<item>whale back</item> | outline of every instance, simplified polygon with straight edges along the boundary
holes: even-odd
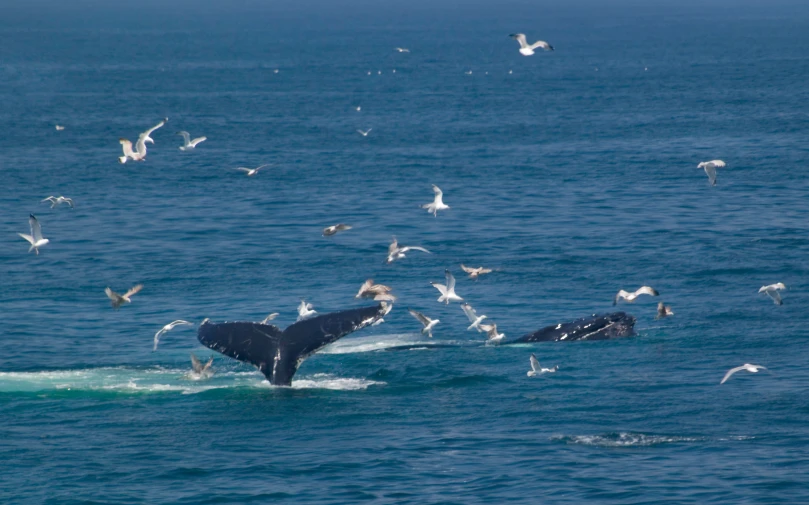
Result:
[[[594,315],[569,322],[548,326],[537,331],[523,336],[510,343],[517,343],[551,341],[601,340],[619,337],[625,337],[634,335],[634,326],[636,318],[623,312],[617,312],[609,314]]]

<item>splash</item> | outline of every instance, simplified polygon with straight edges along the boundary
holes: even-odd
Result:
[[[654,435],[620,432],[600,435],[564,436],[562,435],[551,437],[551,441],[557,441],[569,444],[584,445],[588,446],[621,448],[624,447],[647,447],[665,444],[680,443],[688,443],[704,441],[705,438],[695,437]]]
[[[387,335],[376,335],[337,340],[338,341],[323,348],[319,353],[324,354],[348,354],[378,351],[400,347],[413,346],[414,349],[429,349],[431,346],[448,344],[445,340],[440,342],[432,341],[427,341],[416,334],[389,334]]]

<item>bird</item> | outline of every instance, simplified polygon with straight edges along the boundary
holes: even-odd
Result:
[[[323,229],[322,236],[331,236],[341,231],[344,231],[352,229],[352,226],[341,223],[335,225],[329,226]]]
[[[782,305],[783,303],[780,295],[777,290],[785,290],[786,286],[782,283],[779,283],[763,286],[759,289],[758,293],[764,293],[772,299],[776,305]]]
[[[744,364],[744,365],[730,369],[725,375],[721,381],[720,385],[726,382],[731,376],[737,372],[744,370],[753,373],[757,373],[760,369],[767,370],[765,366],[750,364]]]
[[[440,321],[439,319],[431,319],[419,312],[412,309],[408,308],[408,312],[415,318],[423,325],[421,332],[422,335],[426,333],[431,338],[433,337],[432,330]]]
[[[261,321],[261,324],[266,324],[270,321],[276,318],[279,314],[280,313],[271,313]]]
[[[473,71],[472,73],[472,70],[469,70],[464,73],[467,75],[472,75]]]
[[[392,302],[396,300],[396,297],[391,292],[391,288],[388,286],[380,284],[374,284],[374,280],[369,278],[363,283],[355,297],[355,299],[364,298],[371,298],[377,301],[388,301]]]
[[[674,313],[670,306],[664,305],[664,302],[659,302],[657,309],[657,315],[654,319],[660,319],[674,315]]]
[[[298,316],[297,321],[301,321],[309,318],[314,316],[317,312],[313,308],[312,304],[306,302],[302,299],[300,304],[298,307]]]
[[[455,293],[455,279],[451,272],[447,269],[445,269],[446,286],[444,285],[433,282],[430,284],[434,287],[442,294],[437,300],[439,302],[446,302],[447,306],[452,301],[463,301],[463,299]]]
[[[443,203],[443,193],[441,189],[435,185],[431,185],[434,192],[434,201],[430,203],[422,205],[421,208],[427,209],[428,213],[433,213],[434,217],[437,217],[437,211],[442,210],[448,209],[451,207]]]
[[[510,34],[509,37],[513,38],[519,42],[520,46],[519,52],[523,55],[527,56],[534,55],[534,48],[540,48],[546,51],[552,51],[555,49],[550,44],[544,41],[540,40],[530,45],[527,43],[525,34],[521,33],[514,34]]]
[[[362,135],[362,136],[367,137],[370,132],[373,129],[371,128],[370,127],[367,131],[363,131],[359,129],[355,130]]]
[[[143,288],[143,284],[139,284],[129,289],[125,294],[121,295],[113,291],[108,287],[105,288],[105,293],[110,299],[112,305],[114,309],[118,309],[122,304],[127,303],[131,303],[131,297],[137,293]]]
[[[270,166],[270,164],[265,164],[253,169],[245,167],[238,167],[234,169],[236,170],[240,170],[246,173],[247,176],[253,176],[257,174],[259,170],[265,167]]]
[[[65,127],[61,125],[55,125],[55,129],[58,131],[61,131],[65,129]]]
[[[480,324],[480,329],[487,333],[487,342],[497,343],[501,341],[506,335],[502,333],[498,333],[496,324],[486,325]]]
[[[49,239],[43,238],[41,230],[41,226],[37,219],[33,214],[29,214],[29,225],[31,234],[29,235],[18,233],[18,235],[27,241],[32,245],[29,248],[28,252],[36,251],[37,256],[39,253],[39,248],[44,246],[49,243]]]
[[[211,367],[213,362],[213,356],[208,360],[204,366],[193,354],[191,354],[192,370],[190,376],[195,379],[207,379],[211,377],[214,373]]]
[[[479,332],[483,331],[480,327],[480,323],[488,317],[485,315],[478,316],[475,310],[468,303],[464,303],[460,306],[472,324],[466,329],[469,330],[475,329]]]
[[[155,333],[154,337],[154,341],[153,352],[157,350],[160,338],[163,334],[171,330],[177,326],[194,325],[191,322],[183,320],[176,320],[170,323],[169,323],[162,327],[159,331]]]
[[[530,357],[530,363],[532,370],[527,372],[527,377],[536,376],[543,373],[552,373],[558,371],[558,365],[551,368],[542,368],[539,362],[534,353],[532,353]]]
[[[393,49],[397,50],[400,53],[409,53],[410,51],[410,50],[406,48],[397,47]]]
[[[389,246],[389,253],[386,262],[389,264],[397,260],[405,257],[405,253],[411,250],[415,250],[431,254],[428,250],[422,247],[413,246],[409,246],[399,247],[396,237],[393,237],[392,242]]]
[[[56,197],[50,196],[40,201],[43,202],[47,201],[51,202],[51,208],[53,208],[57,205],[64,203],[66,203],[72,208],[74,208],[74,204],[72,199],[62,196]]]
[[[185,151],[193,149],[200,143],[208,139],[204,136],[196,138],[192,140],[190,138],[190,134],[185,131],[181,131],[176,134],[183,136],[184,141],[184,145],[179,147],[180,151]]]
[[[494,270],[481,267],[476,268],[468,267],[461,263],[461,267],[464,272],[468,273],[471,279],[477,279],[481,275],[490,273]]]
[[[709,179],[710,185],[715,186],[716,184],[716,168],[726,168],[726,163],[721,160],[713,160],[699,163],[697,167],[699,168],[703,168]]]
[[[164,125],[168,118],[164,118],[160,123],[140,134],[135,146],[135,151],[132,150],[132,142],[124,138],[120,138],[119,141],[122,146],[124,156],[119,157],[119,162],[123,164],[127,162],[128,158],[134,161],[142,161],[145,159],[147,150],[146,145],[147,142],[155,143],[154,141],[150,136],[152,132]]]
[[[634,292],[628,292],[624,290],[620,290],[616,295],[613,302],[615,306],[620,298],[624,298],[626,301],[631,303],[634,302],[637,297],[643,294],[654,296],[658,296],[659,294],[656,290],[648,286],[643,286]]]
[[[356,111],[361,111],[361,106],[356,106]]]

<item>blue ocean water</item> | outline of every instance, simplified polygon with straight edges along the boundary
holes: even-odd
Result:
[[[806,322],[809,189],[809,7],[799,2],[559,2],[272,4],[257,1],[121,5],[91,0],[69,3],[19,0],[0,7],[0,313],[3,317],[0,363],[0,502],[64,504],[343,503],[809,503],[809,378]],[[257,320],[277,310],[281,327],[293,323],[301,297],[322,313],[366,304],[352,298],[366,277],[392,286],[399,299],[385,324],[350,335],[304,362],[290,388],[273,388],[254,369],[203,348],[191,328],[176,328],[153,354],[152,335],[172,319]],[[610,310],[617,289],[654,285],[676,316],[655,322],[655,298],[622,307],[638,318],[638,337],[610,341],[486,347],[456,305],[439,305],[431,281],[442,281],[445,267],[455,271],[458,292],[511,338],[550,324]],[[119,137],[131,138],[168,116],[143,162],[118,165]],[[386,352],[390,347],[423,342],[408,306],[440,319],[433,342],[458,346]],[[508,34],[517,31],[552,42],[557,51],[523,58]],[[15,233],[27,233],[29,212],[37,214],[49,243],[35,256]],[[384,265],[389,238],[433,250]],[[187,380],[190,353],[215,358],[211,381]],[[145,286],[131,304],[113,312],[103,289],[125,290],[138,282]],[[418,207],[432,199],[431,183],[441,187],[451,208],[435,218]],[[765,364],[771,373],[739,374],[719,387],[724,371],[743,363]],[[718,158],[728,163],[712,189],[697,162]],[[785,282],[784,305],[778,307],[756,290],[772,282]],[[180,152],[178,129],[209,137],[193,152]],[[560,372],[527,378],[531,352]],[[497,269],[476,282],[462,275],[459,263]],[[77,206],[51,209],[40,199],[63,193]],[[355,229],[326,239],[320,230],[341,221]],[[253,178],[232,169],[274,163]]]

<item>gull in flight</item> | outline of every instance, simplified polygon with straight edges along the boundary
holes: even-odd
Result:
[[[235,170],[239,170],[245,172],[247,176],[253,176],[257,174],[259,170],[265,167],[270,166],[270,164],[265,164],[253,169],[245,167],[239,167],[235,168]]]
[[[436,185],[432,185],[433,190],[435,195],[433,202],[426,204],[422,205],[421,208],[427,209],[428,213],[433,213],[435,218],[437,216],[437,211],[442,210],[449,209],[450,207],[443,203],[443,193],[441,189]]]
[[[396,297],[391,293],[392,289],[388,286],[380,284],[374,284],[373,279],[367,279],[360,288],[354,299],[365,298],[371,298],[377,301],[387,301],[391,302],[396,301]]]
[[[697,167],[699,168],[703,168],[709,179],[710,184],[715,187],[716,183],[716,168],[726,168],[726,163],[721,160],[713,160],[699,163]]]
[[[415,250],[431,254],[429,251],[422,247],[413,246],[409,246],[399,247],[396,237],[393,237],[392,242],[389,246],[389,253],[386,262],[389,264],[397,260],[405,257],[405,253],[411,250]]]
[[[322,231],[322,236],[331,236],[341,231],[344,231],[352,229],[352,226],[341,223],[327,227]]]
[[[641,295],[645,294],[653,296],[658,296],[659,294],[656,290],[648,286],[643,286],[634,292],[628,292],[624,290],[620,290],[616,295],[614,299],[613,305],[616,305],[620,298],[624,299],[630,303],[634,302],[637,297]]]
[[[184,145],[179,147],[180,151],[185,151],[193,149],[200,143],[208,139],[204,136],[196,138],[192,140],[190,138],[190,134],[185,131],[181,131],[176,134],[183,136],[184,141]]]
[[[143,285],[139,284],[129,289],[125,294],[121,295],[111,290],[109,287],[105,288],[105,293],[110,299],[112,305],[114,309],[118,309],[122,304],[127,303],[131,303],[131,297],[137,293],[142,289]]]
[[[657,309],[657,316],[654,318],[657,320],[674,315],[674,313],[670,306],[664,305],[664,302],[659,302]]]
[[[119,157],[119,162],[123,164],[127,162],[128,158],[134,161],[142,161],[145,159],[147,150],[146,145],[147,142],[155,143],[154,141],[150,136],[152,132],[164,125],[168,118],[164,118],[160,123],[140,134],[135,146],[135,151],[132,150],[132,142],[123,138],[118,139],[122,146],[124,156]]]
[[[479,275],[491,273],[493,269],[489,269],[481,267],[476,268],[468,267],[461,263],[461,267],[464,272],[468,273],[471,279],[478,279]]]
[[[31,234],[29,235],[18,233],[18,235],[30,243],[31,245],[27,252],[36,251],[37,256],[39,253],[39,248],[44,246],[49,243],[49,239],[47,239],[42,236],[41,227],[36,217],[32,213],[29,216],[29,225]]]
[[[444,285],[433,282],[430,284],[434,287],[442,294],[437,300],[439,302],[446,302],[447,306],[450,302],[463,301],[463,299],[455,293],[455,279],[451,272],[447,269],[445,269],[446,286]]]
[[[480,323],[488,317],[485,315],[478,316],[474,308],[472,308],[468,303],[464,303],[460,306],[472,324],[466,329],[469,330],[475,329],[479,332],[483,331],[480,327]]]
[[[497,343],[501,341],[506,335],[502,333],[498,333],[496,324],[486,325],[480,324],[480,329],[487,333],[487,342]]]
[[[301,303],[298,307],[298,316],[297,321],[301,321],[309,318],[315,316],[316,312],[313,308],[312,304],[305,302],[305,300],[301,300]]]
[[[178,326],[193,325],[193,323],[183,320],[177,320],[165,325],[159,331],[155,333],[154,337],[154,341],[153,352],[157,350],[160,338],[165,333],[171,330],[175,327]]]
[[[785,290],[786,286],[782,283],[778,283],[766,286],[762,286],[757,293],[764,293],[772,299],[776,305],[782,305],[783,303],[780,295],[777,290]]]
[[[53,208],[57,205],[64,203],[66,203],[72,208],[74,208],[74,204],[72,199],[62,196],[56,197],[50,196],[40,201],[43,202],[48,201],[52,203],[51,208]]]
[[[552,368],[542,368],[539,362],[534,353],[532,353],[530,359],[530,363],[532,370],[527,372],[527,377],[536,376],[543,373],[552,373],[558,371],[558,364]]]
[[[750,364],[744,364],[744,365],[730,369],[725,375],[720,383],[720,385],[726,382],[731,376],[737,372],[744,370],[753,373],[757,373],[760,369],[767,370],[765,366]]]
[[[394,49],[401,53],[409,53],[410,51],[410,50],[406,48],[397,47]]]
[[[508,35],[516,40],[517,40],[520,45],[519,51],[522,55],[527,56],[533,55],[536,48],[540,48],[546,51],[552,51],[555,49],[551,45],[546,42],[541,40],[534,43],[530,45],[527,43],[525,34],[519,33]]]
[[[408,309],[409,313],[415,318],[423,325],[423,329],[421,331],[422,335],[426,333],[431,339],[433,336],[432,331],[435,326],[441,321],[437,319],[431,319],[419,312],[412,309]]]
[[[370,132],[373,129],[371,128],[370,128],[366,131],[359,130],[355,130],[362,135],[362,136],[367,137]]]
[[[275,319],[279,314],[280,313],[271,313],[261,321],[261,324],[268,324],[269,322],[270,321]]]
[[[191,354],[192,370],[190,377],[196,380],[207,379],[214,375],[214,372],[211,367],[213,362],[213,356],[208,360],[204,366],[193,354]]]
[[[65,127],[61,125],[55,125],[55,129],[58,131],[61,131],[65,129]]]

